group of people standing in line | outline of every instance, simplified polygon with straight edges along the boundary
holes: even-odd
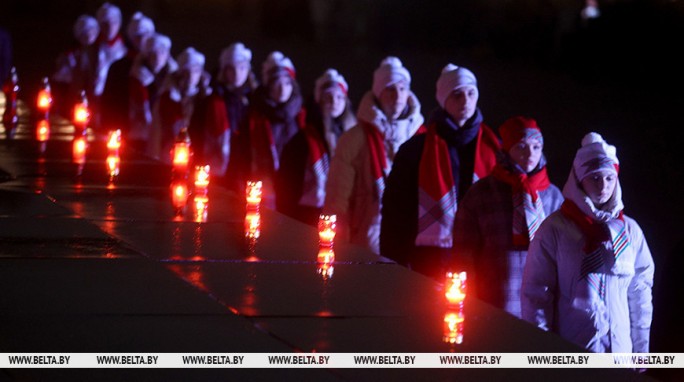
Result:
[[[151,156],[168,162],[171,144],[183,127],[188,129],[197,160],[210,164],[213,176],[224,179],[224,184],[237,190],[250,178],[264,181],[267,204],[286,214],[313,225],[321,213],[338,215],[338,240],[348,241],[440,281],[447,270],[470,270],[469,283],[477,297],[595,352],[648,352],[654,263],[640,226],[623,213],[617,151],[596,132],[584,136],[562,191],[548,180],[542,130],[534,119],[518,115],[505,121],[496,132],[488,126],[478,105],[479,93],[476,75],[467,68],[448,63],[437,78],[435,96],[439,105],[425,121],[419,100],[411,90],[411,74],[398,57],[385,57],[374,71],[371,88],[363,96],[355,113],[352,107],[345,78],[336,69],[328,69],[316,80],[311,99],[305,102],[293,62],[280,51],[270,52],[257,76],[252,68],[252,51],[239,41],[221,51],[218,71],[213,78],[205,70],[205,56],[189,46],[174,59],[170,56],[171,39],[156,32],[152,20],[138,12],[129,19],[125,41],[119,33],[122,12],[115,6],[105,2],[95,16],[80,16],[73,29],[80,46],[64,55],[53,78],[71,96],[81,89],[98,101],[101,126],[124,127],[127,139]]]

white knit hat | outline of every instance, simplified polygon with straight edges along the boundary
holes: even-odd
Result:
[[[436,85],[436,98],[440,106],[444,108],[446,100],[453,91],[466,86],[474,86],[477,90],[477,81],[475,76],[469,69],[449,63],[443,68],[439,78],[438,79]]]
[[[375,96],[379,98],[381,93],[386,87],[394,84],[402,80],[406,81],[408,87],[410,86],[411,78],[409,71],[405,68],[399,58],[393,56],[389,56],[382,60],[378,68],[374,71],[373,80],[372,91]]]
[[[250,63],[252,58],[252,52],[250,49],[246,48],[244,44],[240,42],[237,42],[232,44],[228,47],[222,50],[219,60],[220,66],[221,68],[225,68],[229,64],[234,64],[238,62],[245,62]]]
[[[164,49],[170,50],[172,45],[170,38],[162,34],[158,33],[155,33],[145,40],[144,45],[143,52],[148,53],[154,50],[159,49],[166,48]]]
[[[79,36],[83,35],[86,31],[91,30],[95,30],[99,33],[100,28],[98,23],[96,19],[89,15],[80,15],[76,21],[73,27],[73,31],[75,38],[79,39]]]
[[[325,90],[335,86],[339,87],[343,92],[346,96],[348,93],[348,85],[344,77],[335,69],[327,69],[325,73],[317,79],[315,83],[314,96],[315,101],[319,104],[322,95]]]
[[[615,146],[609,145],[598,133],[590,132],[582,138],[582,146],[577,152],[573,164],[574,171],[579,182],[588,176],[601,170],[607,170],[612,172],[617,176],[619,169],[619,162],[616,154],[616,150]]]
[[[120,23],[122,19],[122,14],[120,8],[108,2],[106,2],[100,6],[96,13],[96,17],[99,22],[104,22],[102,21],[113,19],[117,19]]]
[[[273,51],[269,55],[262,65],[262,81],[264,84],[268,84],[268,80],[273,78],[280,74],[286,73],[294,80],[296,74],[294,66],[291,60],[283,55],[280,51]]]
[[[193,47],[188,47],[179,54],[176,59],[179,69],[187,69],[194,66],[198,66],[203,68],[205,64],[205,55],[199,52]]]
[[[152,35],[155,31],[155,26],[153,21],[140,12],[137,12],[132,15],[127,27],[127,35],[129,39],[133,40],[136,35]]]

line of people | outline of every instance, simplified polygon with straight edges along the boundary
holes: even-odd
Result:
[[[336,240],[350,242],[440,281],[447,270],[468,270],[473,293],[483,300],[591,350],[602,352],[647,352],[652,309],[651,294],[655,266],[643,234],[637,223],[623,214],[616,150],[596,133],[587,134],[577,154],[563,192],[548,180],[542,131],[534,119],[516,115],[502,124],[497,133],[487,125],[480,107],[477,78],[470,69],[447,63],[436,81],[435,97],[439,106],[424,119],[419,100],[411,90],[411,74],[398,57],[385,57],[373,73],[372,83],[355,112],[348,96],[349,85],[337,69],[328,69],[316,80],[311,99],[304,100],[293,62],[280,51],[271,52],[262,65],[259,77],[252,71],[252,51],[239,41],[221,51],[218,72],[213,78],[205,70],[205,56],[189,46],[175,59],[170,56],[171,39],[156,32],[152,20],[137,12],[127,26],[127,47],[113,30],[121,21],[120,11],[108,2],[97,12],[102,31],[107,31],[95,46],[97,23],[82,15],[73,30],[81,45],[53,79],[70,79],[69,87],[90,86],[88,93],[100,98],[101,126],[128,127],[127,138],[150,155],[168,162],[171,143],[182,128],[187,126],[197,160],[210,164],[213,175],[238,192],[248,178],[264,181],[266,205],[309,224],[315,224],[320,213],[337,215],[340,228]],[[98,61],[96,74],[85,65]]]

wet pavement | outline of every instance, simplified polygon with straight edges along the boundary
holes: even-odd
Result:
[[[23,115],[15,140],[0,141],[0,168],[5,174],[0,190],[0,353],[35,352],[84,353],[193,353],[383,352],[388,353],[583,352],[577,347],[472,298],[465,299],[463,331],[456,333],[445,326],[445,319],[451,312],[440,284],[352,245],[336,247],[334,262],[318,262],[318,237],[316,229],[262,207],[259,238],[246,240],[244,197],[214,184],[209,186],[206,216],[198,213],[191,200],[179,216],[171,203],[171,167],[126,149],[122,148],[120,175],[111,180],[106,170],[104,136],[92,132],[87,160],[80,176],[71,160],[70,127],[65,123],[56,127],[43,152],[31,135],[32,123]],[[395,380],[523,380],[552,378],[558,371],[541,369],[498,370],[494,369],[397,369],[277,370],[255,369],[229,370],[65,370],[9,369],[0,371],[0,380],[209,380],[230,378],[270,380],[373,380],[386,377]],[[590,377],[610,381],[649,379],[626,370],[567,369],[562,374],[574,379]],[[463,343],[453,343],[447,339],[461,333]]]

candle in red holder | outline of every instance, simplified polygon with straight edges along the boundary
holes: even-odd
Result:
[[[107,167],[110,178],[114,178],[119,175],[120,167],[120,158],[118,155],[114,155],[110,154],[107,158]]]
[[[51,91],[49,82],[48,77],[43,77],[43,87],[39,90],[37,98],[36,105],[38,110],[42,115],[43,119],[49,119],[49,112],[51,107],[52,101]]]
[[[73,162],[77,164],[81,165],[85,164],[86,154],[88,144],[85,136],[78,136],[74,138],[73,145]]]
[[[50,134],[50,126],[48,120],[44,119],[40,119],[42,120],[38,121],[36,132],[36,137],[39,142],[45,142],[49,140]]]
[[[120,149],[121,145],[121,129],[110,131],[107,143],[107,147],[108,149],[110,154],[114,154],[114,153],[118,154],[118,150]]]
[[[248,181],[246,185],[246,201],[248,209],[258,209],[262,199],[262,181]]]
[[[456,272],[447,272],[446,276],[445,289],[445,296],[450,304],[457,305],[462,305],[463,302],[466,296],[466,272],[454,273]]]
[[[462,309],[457,309],[455,310],[448,310],[445,314],[443,320],[443,342],[450,344],[460,344],[463,342],[464,330],[464,320],[465,322],[464,314]]]
[[[318,225],[319,241],[319,245],[325,247],[329,247],[333,245],[336,232],[336,215],[329,215],[321,214],[319,217]]]
[[[177,137],[171,153],[174,175],[177,177],[186,177],[192,156],[191,143],[187,128],[182,128]]]
[[[333,276],[334,268],[335,255],[334,251],[332,247],[319,247],[319,251],[317,257],[317,273],[322,276],[325,281]]]
[[[77,135],[84,134],[90,121],[90,112],[86,95],[84,90],[81,93],[81,101],[74,106],[73,121],[76,130],[75,133]]]
[[[179,180],[171,183],[172,199],[172,203],[175,209],[177,214],[181,214],[188,200],[188,187],[185,181]]]
[[[209,183],[209,179],[210,167],[208,164],[203,166],[196,166],[195,177],[195,192],[198,194],[206,194]]]

